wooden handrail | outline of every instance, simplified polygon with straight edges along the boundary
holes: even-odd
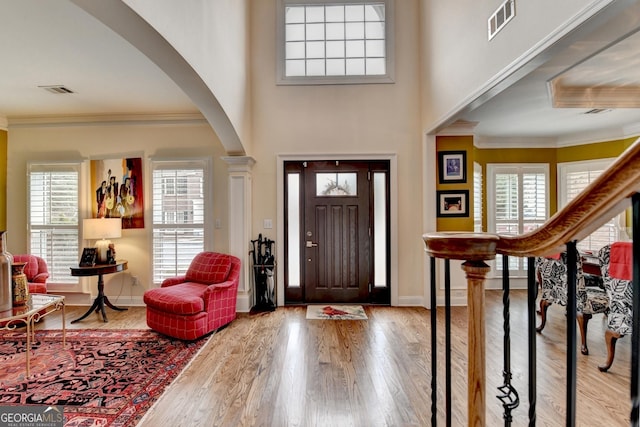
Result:
[[[621,154],[617,160],[575,198],[548,220],[539,228],[529,233],[518,236],[500,236],[496,249],[497,253],[522,257],[547,255],[564,250],[564,245],[570,241],[583,239],[630,206],[630,199],[632,195],[640,190],[640,138]]]
[[[467,260],[487,260],[495,258],[495,254],[523,257],[548,255],[564,250],[564,245],[570,241],[583,239],[630,206],[630,197],[635,193],[640,191],[640,139],[638,139],[605,171],[576,197],[537,229],[519,236],[510,236],[486,233],[454,232],[439,232],[425,233],[423,237],[429,254],[437,258],[443,258]],[[485,246],[487,240],[495,241],[495,253],[490,253],[493,249]]]
[[[532,257],[552,254],[564,250],[567,243],[576,240],[582,240],[629,206],[631,196],[640,191],[640,139],[638,139],[606,170],[574,199],[536,230],[519,236],[507,236],[489,233],[451,232],[441,232],[425,233],[423,237],[427,253],[435,258],[466,260],[462,267],[466,273],[468,285],[467,291],[468,301],[468,359],[468,409],[468,426],[485,426],[485,375],[484,286],[485,276],[489,269],[483,261],[494,259],[497,254],[521,257]]]

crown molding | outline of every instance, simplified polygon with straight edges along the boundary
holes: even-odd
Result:
[[[460,120],[458,120],[438,132],[436,136],[459,136],[474,135],[474,130],[478,123],[479,122],[475,122]]]
[[[488,137],[476,136],[474,139],[474,147],[482,149],[530,148],[557,148],[557,142],[556,138],[548,138],[538,137],[534,138],[520,137]]]
[[[8,127],[35,127],[42,126],[75,125],[136,124],[174,124],[197,123],[206,123],[206,120],[202,114],[198,113],[167,113],[165,114],[115,114],[93,115],[70,115],[15,117],[8,117]]]

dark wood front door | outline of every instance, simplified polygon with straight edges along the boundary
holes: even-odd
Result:
[[[370,264],[369,214],[368,165],[360,163],[332,162],[309,162],[305,174],[304,254],[306,259],[304,277],[306,302],[354,302],[367,300]]]
[[[290,303],[298,299],[307,303],[326,303],[330,302],[353,303],[371,302],[372,291],[373,259],[372,249],[374,237],[372,232],[373,192],[371,177],[372,165],[380,162],[356,161],[311,161],[299,162],[301,203],[300,210],[300,288],[287,293],[286,298]]]

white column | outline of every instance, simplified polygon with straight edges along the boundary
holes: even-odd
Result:
[[[254,304],[254,296],[249,248],[251,237],[252,196],[251,171],[255,161],[251,156],[230,156],[221,158],[228,164],[229,180],[228,205],[229,213],[229,253],[241,259],[242,267],[239,283],[237,305],[237,312],[249,312]]]

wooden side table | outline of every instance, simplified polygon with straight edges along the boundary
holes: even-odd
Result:
[[[104,293],[104,286],[103,275],[112,273],[121,272],[127,269],[129,263],[125,260],[117,260],[115,264],[105,264],[82,267],[71,267],[71,276],[98,276],[98,294],[91,307],[84,315],[70,322],[73,323],[83,320],[94,311],[96,312],[100,311],[104,322],[108,322],[108,321],[105,309],[105,305],[114,310],[121,311],[127,310],[128,309],[115,306],[110,302],[108,298]]]

